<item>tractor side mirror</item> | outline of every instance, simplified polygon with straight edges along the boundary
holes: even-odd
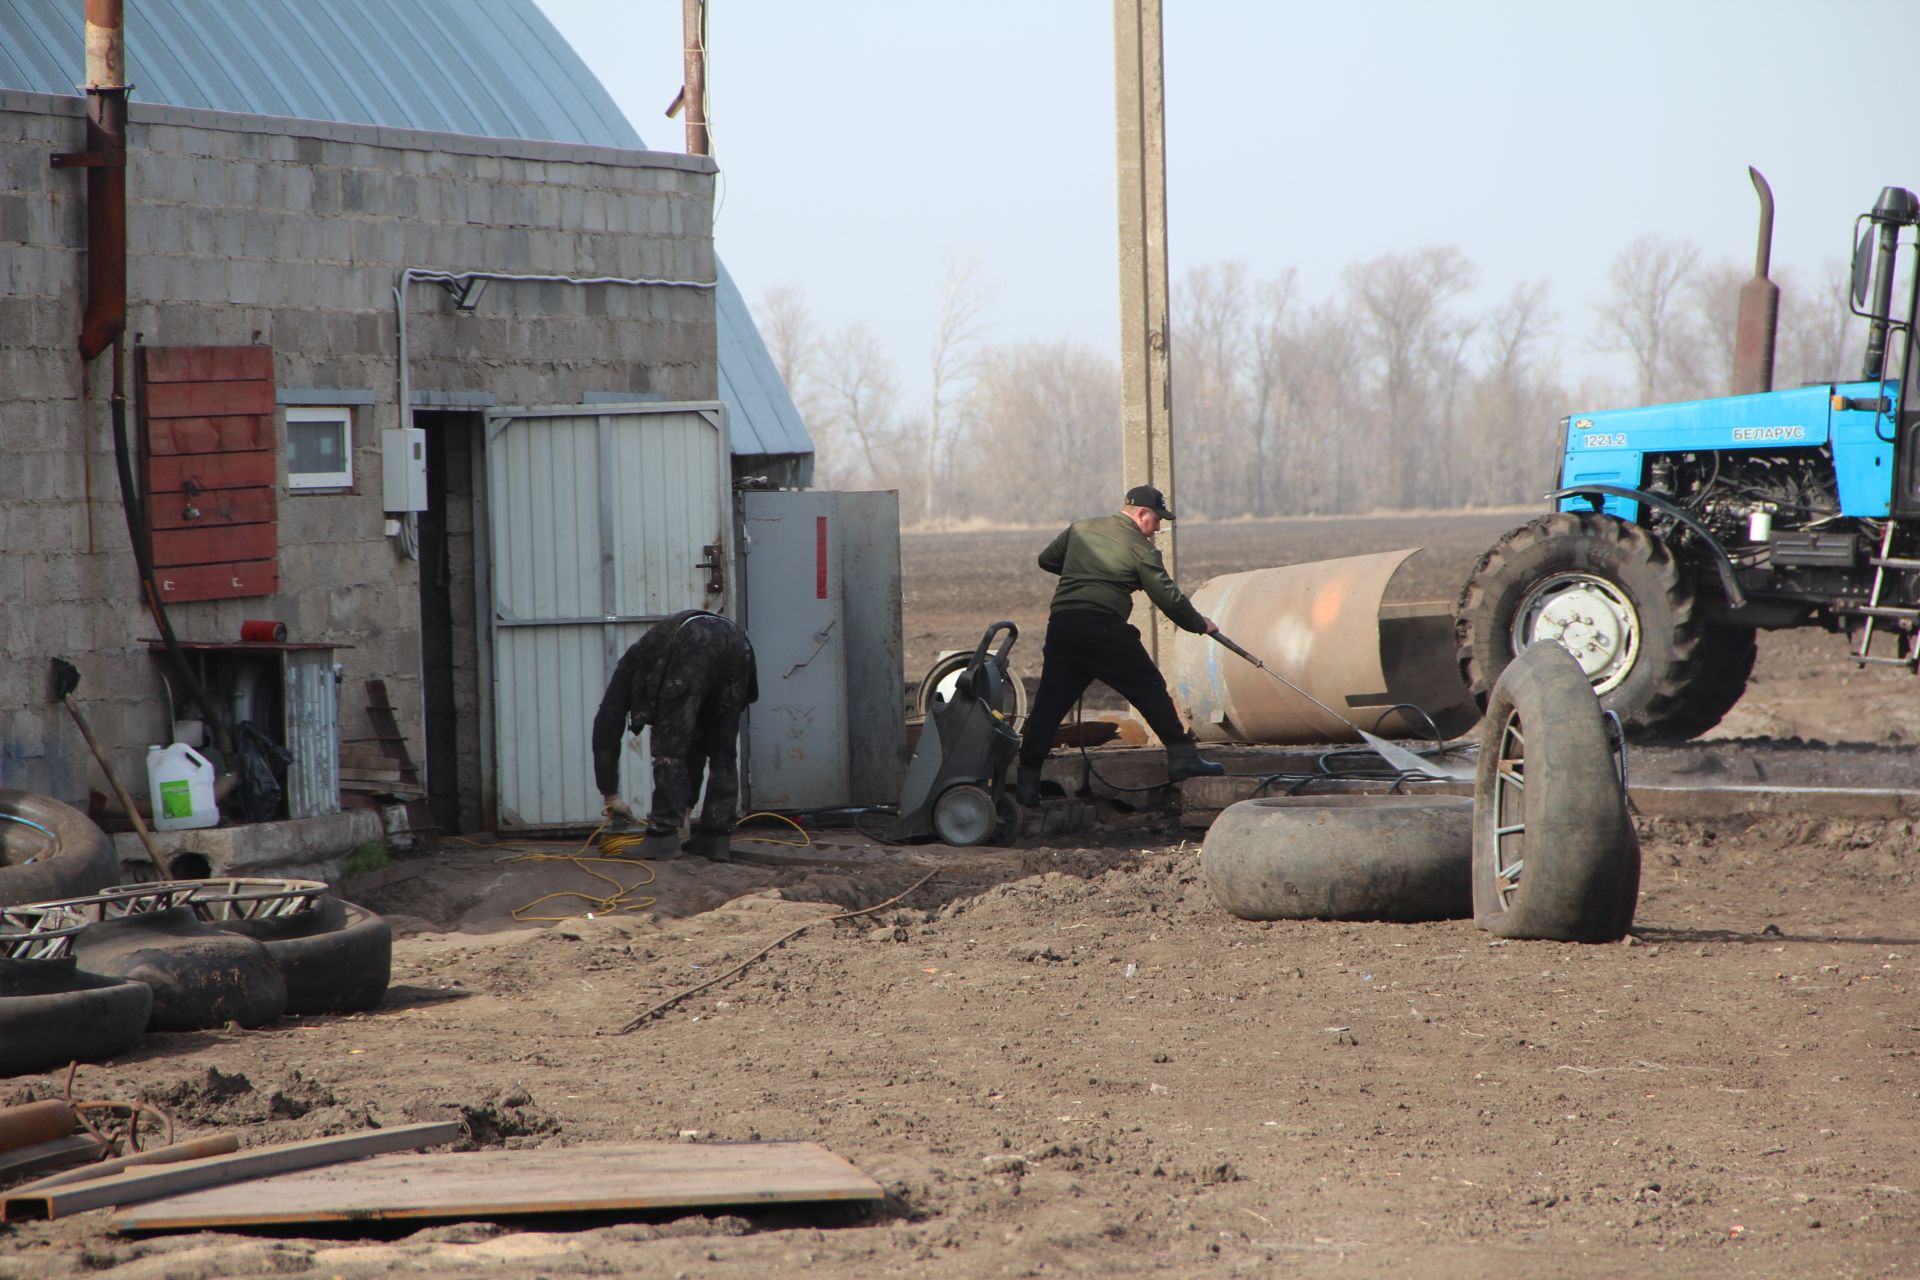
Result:
[[[1853,305],[1857,308],[1863,305],[1866,301],[1872,264],[1871,242],[1872,226],[1863,226],[1854,247],[1851,272],[1851,289]]]

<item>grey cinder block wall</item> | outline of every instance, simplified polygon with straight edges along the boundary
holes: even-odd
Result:
[[[360,682],[384,677],[415,758],[422,758],[420,566],[383,533],[380,430],[400,425],[394,285],[401,268],[713,281],[712,162],[703,157],[490,139],[140,105],[135,97],[129,133],[129,345],[271,345],[278,392],[312,403],[334,390],[355,407],[353,491],[291,494],[286,487],[284,413],[278,418],[280,591],[274,597],[178,604],[169,612],[183,639],[237,639],[243,619],[280,619],[295,639],[341,645],[343,737],[368,735]],[[81,803],[105,781],[50,689],[49,658],[69,656],[83,672],[79,698],[130,788],[144,793],[144,747],[168,736],[159,666],[143,641],[157,632],[142,602],[120,502],[107,409],[108,359],[83,371],[76,347],[86,290],[84,177],[49,167],[50,155],[84,147],[80,100],[0,90],[0,604],[4,604],[8,661],[0,669],[0,782]],[[440,288],[416,285],[409,300],[410,375],[415,405],[468,409],[489,405],[577,403],[590,393],[631,392],[672,400],[710,400],[718,394],[714,293],[706,289],[493,283],[473,313],[458,313]],[[477,823],[479,768],[473,593],[454,588],[453,653],[423,656],[453,664],[459,718],[462,822]],[[446,568],[471,575],[472,493],[465,474],[454,482]],[[466,467],[466,441],[451,456]]]

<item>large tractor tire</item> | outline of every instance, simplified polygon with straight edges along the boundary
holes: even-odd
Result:
[[[83,972],[142,982],[154,991],[148,1031],[180,1031],[218,1028],[231,1021],[252,1029],[279,1018],[287,1005],[287,985],[266,948],[253,939],[216,929],[200,921],[190,904],[190,889],[179,881],[149,886],[124,886],[68,903],[91,921],[72,941],[73,954]]]
[[[1472,889],[1475,923],[1499,937],[1591,942],[1617,941],[1630,929],[1638,895],[1641,857],[1603,712],[1582,668],[1558,645],[1536,645],[1507,667],[1496,684],[1482,724],[1473,818]]]
[[[1709,623],[1701,640],[1699,673],[1688,687],[1683,708],[1657,725],[1644,736],[1675,741],[1689,740],[1717,726],[1744,694],[1757,658],[1757,632],[1752,628]]]
[[[0,906],[18,906],[90,895],[121,879],[119,862],[108,836],[81,811],[47,796],[14,789],[0,789]]]
[[[1210,826],[1202,846],[1202,869],[1215,900],[1231,914],[1250,920],[1304,919],[1404,922],[1464,918],[1471,914],[1472,802],[1464,796],[1326,795],[1251,799],[1228,806]]]
[[[97,1061],[121,1052],[140,1037],[150,1017],[153,991],[139,982],[101,977],[79,971],[71,954],[72,939],[87,927],[83,916],[63,908],[28,907],[0,910],[0,1077],[50,1070],[76,1060]]]
[[[1701,644],[1704,628],[1690,577],[1662,541],[1635,525],[1601,514],[1564,512],[1543,516],[1507,534],[1483,556],[1466,583],[1456,609],[1457,652],[1463,676],[1484,712],[1496,681],[1515,657],[1539,640],[1552,639],[1574,656],[1603,707],[1618,713],[1630,738],[1666,737],[1662,725],[1686,713],[1701,673]]]
[[[356,1012],[378,1006],[389,986],[393,933],[378,915],[328,894],[319,882],[239,878],[201,883],[192,903],[202,922],[216,929],[253,939],[265,947],[286,983],[286,1013],[302,1015]]]

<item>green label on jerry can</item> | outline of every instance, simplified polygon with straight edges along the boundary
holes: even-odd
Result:
[[[160,787],[163,817],[170,819],[192,817],[191,783],[185,780],[163,782]]]

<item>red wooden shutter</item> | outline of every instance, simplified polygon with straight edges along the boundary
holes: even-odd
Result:
[[[156,580],[161,598],[170,602],[272,595],[278,590],[275,395],[271,347],[255,345],[230,347],[136,347],[140,422],[144,448],[146,506]]]

